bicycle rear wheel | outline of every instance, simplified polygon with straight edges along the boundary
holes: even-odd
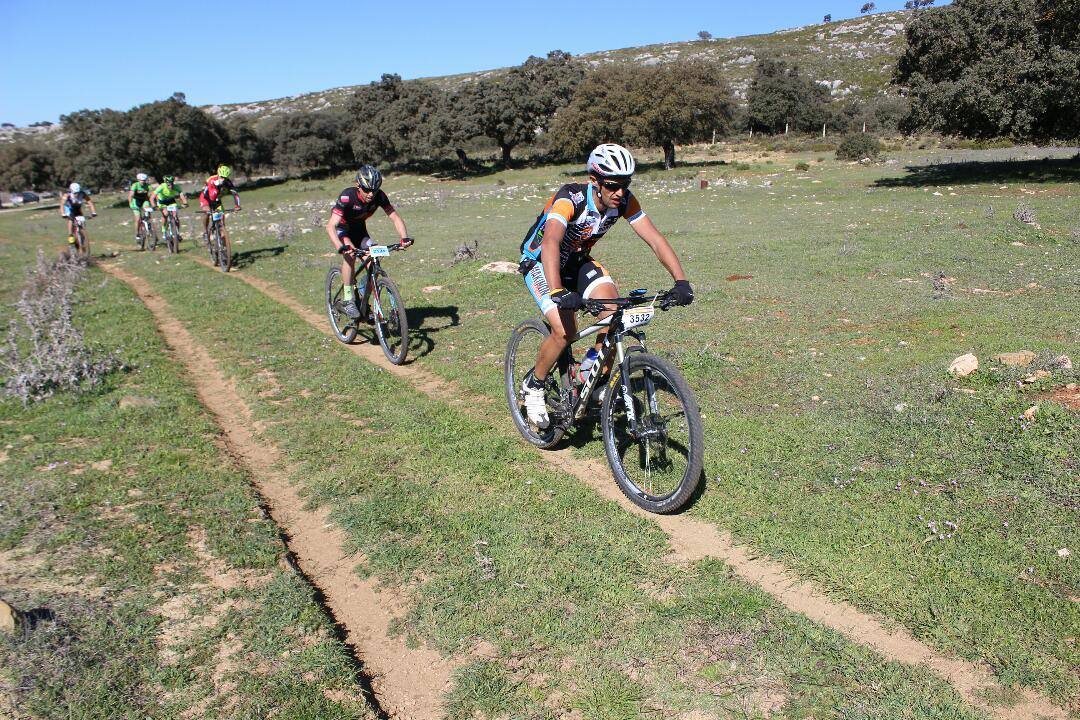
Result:
[[[665,359],[643,353],[633,353],[628,360],[628,393],[639,432],[634,433],[628,416],[621,367],[614,366],[601,412],[601,426],[605,452],[617,482],[629,499],[645,510],[656,513],[675,513],[686,505],[700,482],[703,465],[703,433],[699,408],[692,390],[677,369]]]
[[[358,329],[357,323],[348,317],[345,311],[346,300],[344,294],[344,285],[340,269],[332,268],[327,272],[326,283],[326,304],[329,321],[337,339],[342,343],[349,344],[355,339]]]
[[[558,372],[554,370],[548,374],[546,392],[551,423],[547,428],[538,428],[529,421],[525,407],[522,386],[526,375],[533,370],[541,343],[550,333],[548,326],[540,319],[531,319],[520,324],[513,331],[508,342],[504,359],[504,370],[505,392],[511,417],[519,433],[529,442],[545,450],[558,444],[566,430],[554,421],[554,408],[559,406],[561,396]]]
[[[369,303],[374,319],[375,331],[384,353],[391,363],[399,365],[404,362],[408,349],[408,327],[406,310],[396,285],[385,273],[378,273],[373,278],[374,286]]]

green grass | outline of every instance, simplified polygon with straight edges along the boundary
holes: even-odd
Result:
[[[920,707],[930,716],[970,717],[946,685],[926,673],[888,663],[780,607],[763,593],[731,579],[722,565],[708,561],[683,568],[662,561],[671,550],[659,528],[602,500],[576,480],[551,471],[512,436],[423,395],[347,351],[256,290],[182,258],[158,263],[144,255],[126,263],[147,277],[231,377],[273,440],[298,468],[297,481],[314,504],[325,505],[366,560],[360,571],[406,593],[410,606],[395,628],[402,636],[466,658],[448,697],[450,717],[521,715],[560,717],[575,708],[588,718],[635,717],[693,709],[720,712],[729,705],[764,703],[757,695],[765,678],[794,718],[849,707]],[[704,669],[711,650],[698,648],[698,631],[707,626],[715,634],[740,632],[738,650],[721,675]],[[478,658],[468,658],[477,647],[489,648]]]
[[[1078,379],[1062,371],[1034,386],[1017,386],[1021,373],[992,368],[991,354],[1024,348],[1039,352],[1038,368],[1061,352],[1080,357],[1076,304],[1075,188],[1057,165],[1024,177],[978,165],[933,176],[904,169],[927,158],[900,154],[896,165],[854,166],[805,155],[752,160],[745,170],[714,163],[646,173],[634,184],[645,208],[678,249],[699,296],[692,308],[661,315],[650,329],[650,346],[676,360],[697,392],[705,416],[707,488],[689,514],[714,523],[858,606],[891,619],[937,647],[992,666],[1005,683],[1038,688],[1075,711],[1079,573],[1057,550],[1077,547],[1076,415],[1039,398],[1051,385]],[[233,374],[279,444],[303,467],[312,499],[335,507],[335,517],[369,556],[368,572],[409,589],[414,605],[399,629],[446,651],[462,651],[481,638],[498,648],[498,660],[466,669],[451,694],[453,712],[496,714],[557,693],[556,706],[602,717],[598,709],[717,707],[718,687],[731,688],[737,703],[774,681],[818,715],[842,705],[851,717],[878,707],[914,707],[906,671],[873,664],[897,683],[885,696],[872,695],[858,650],[774,607],[764,596],[731,582],[712,562],[681,569],[654,563],[665,551],[656,529],[598,501],[576,483],[540,467],[517,441],[417,395],[342,351],[245,286],[180,259],[140,257],[127,261],[152,281]],[[460,183],[395,175],[385,185],[419,245],[385,264],[402,288],[416,328],[415,363],[484,398],[493,424],[502,430],[501,354],[510,326],[536,312],[518,276],[481,273],[485,261],[514,259],[521,236],[550,192],[579,171],[569,166],[511,171]],[[278,185],[244,195],[246,214],[230,219],[244,271],[273,281],[320,313],[329,242],[318,225],[342,180]],[[596,249],[623,289],[671,283],[644,245],[619,226]],[[703,621],[723,637],[749,623],[749,639],[727,637],[713,656],[691,647],[672,660],[671,649],[700,634]],[[956,382],[944,373],[950,359],[972,350],[984,366],[974,377]],[[260,398],[260,370],[271,370],[282,388],[279,406]],[[693,611],[718,582],[732,602],[710,614]],[[1011,212],[1021,200],[1035,208],[1042,230],[1016,224]],[[93,230],[127,243],[128,230],[109,226],[126,215],[111,211]],[[453,264],[456,245],[478,240],[481,259]],[[959,525],[952,538],[931,539],[927,523]],[[25,236],[29,229],[3,218],[0,237]],[[1024,428],[1014,419],[1037,402],[1038,422]],[[370,225],[377,238],[392,238],[390,223],[378,217]],[[595,459],[604,453],[595,438],[577,451]],[[366,422],[363,430],[340,422],[338,411]],[[633,607],[633,618],[612,618],[612,607]],[[949,151],[958,160],[1001,156]],[[290,222],[292,231],[270,232],[270,222]],[[706,192],[695,189],[701,173],[713,182]],[[932,275],[956,278],[935,289]]]
[[[94,342],[119,350],[128,368],[109,377],[104,387],[80,396],[58,396],[27,408],[14,401],[0,402],[0,546],[4,600],[40,618],[34,627],[0,639],[0,676],[18,709],[32,717],[179,718],[186,712],[202,717],[266,717],[271,709],[282,718],[373,718],[373,712],[357,692],[357,667],[303,578],[278,566],[285,549],[245,479],[219,446],[218,431],[155,332],[150,314],[126,287],[92,270],[81,287],[76,322]],[[196,554],[197,541],[235,578],[252,578],[232,589],[218,590],[207,577],[206,559]],[[30,246],[4,244],[4,278],[21,276],[13,257],[25,259]],[[332,701],[324,693],[332,690],[348,700]]]

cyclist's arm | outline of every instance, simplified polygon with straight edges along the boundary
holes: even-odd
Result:
[[[68,194],[64,194],[60,200],[60,204],[58,210],[59,214],[63,217],[67,217],[64,212],[64,208],[68,201]]]
[[[656,255],[658,259],[676,281],[687,279],[678,257],[668,241],[659,231],[648,216],[644,215],[630,225],[634,230],[650,247]]]
[[[400,239],[403,240],[408,237],[408,232],[404,221],[394,208],[390,207],[386,212],[396,229]]]
[[[338,238],[337,229],[343,220],[343,217],[335,212],[332,213],[325,226],[325,228],[335,248],[339,250],[346,241],[351,245],[351,241],[347,235],[343,238]]]
[[[560,246],[564,236],[566,228],[565,224],[554,219],[548,219],[545,223],[541,251],[541,259],[550,293],[562,288],[560,268]]]
[[[128,196],[129,204],[133,201],[134,197],[134,188],[132,187],[130,188],[129,189]]]
[[[159,196],[156,189],[150,193],[150,202],[153,209],[158,209],[159,203]]]
[[[92,200],[87,195],[86,202],[90,209],[92,214],[96,215],[96,208]]]

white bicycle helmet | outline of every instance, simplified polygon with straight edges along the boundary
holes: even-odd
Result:
[[[615,177],[615,178],[632,176],[635,170],[635,160],[629,151],[620,145],[612,143],[605,143],[597,146],[590,154],[587,163],[586,171],[603,178]]]
[[[145,182],[149,179],[146,173],[138,173],[136,176],[136,180],[140,182]]]
[[[69,191],[72,193],[78,193],[81,191],[81,187],[79,183],[74,182],[69,185]]]

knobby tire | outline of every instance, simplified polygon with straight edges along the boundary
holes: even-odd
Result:
[[[519,433],[532,444],[543,449],[554,447],[562,438],[566,429],[556,424],[554,415],[549,414],[552,421],[547,429],[536,428],[529,422],[520,393],[524,377],[534,366],[539,345],[550,333],[548,326],[541,319],[530,319],[518,325],[511,334],[504,356],[504,379],[506,396],[511,417]],[[548,375],[548,397],[559,398],[561,389],[567,382],[554,368]]]
[[[703,432],[699,407],[693,392],[679,371],[665,359],[645,353],[632,353],[628,360],[631,400],[640,424],[667,427],[659,436],[645,440],[632,438],[623,395],[622,367],[614,366],[601,411],[601,428],[606,455],[619,487],[630,500],[649,512],[664,514],[680,511],[692,497],[701,480],[703,465]],[[651,383],[656,401],[661,395],[675,399],[664,401],[664,407],[649,408],[649,388]],[[666,486],[660,491],[653,486],[652,473],[662,474],[660,479]]]

